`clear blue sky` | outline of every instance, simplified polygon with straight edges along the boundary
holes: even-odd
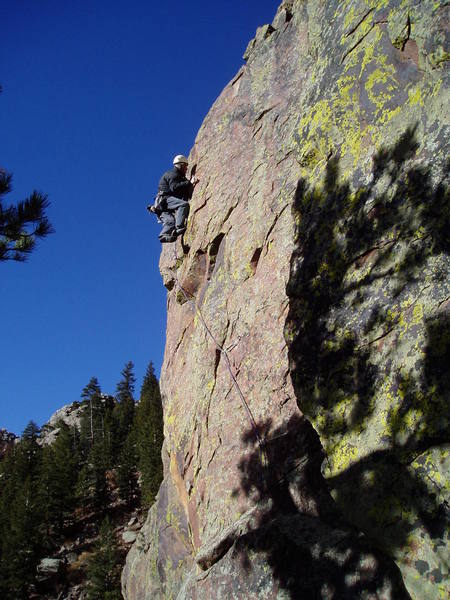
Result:
[[[26,198],[34,188],[47,194],[51,203],[48,214],[57,233],[40,242],[26,263],[1,262],[0,426],[19,434],[31,418],[42,426],[56,409],[79,398],[82,389],[93,375],[98,378],[104,393],[114,393],[123,365],[131,359],[135,364],[137,394],[150,359],[159,375],[164,350],[166,319],[166,294],[158,269],[160,248],[157,222],[146,213],[145,206],[153,198],[159,178],[175,154],[189,152],[202,121],[217,96],[242,65],[242,54],[258,26],[273,20],[279,0],[214,1],[84,0],[18,0],[2,3],[0,49],[0,166],[13,173],[13,192],[6,197],[7,204]]]

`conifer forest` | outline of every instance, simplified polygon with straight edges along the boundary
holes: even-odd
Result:
[[[120,587],[120,575],[127,549],[127,539],[122,527],[128,523],[139,522],[138,517],[153,503],[162,478],[161,450],[163,438],[162,410],[159,386],[152,363],[148,366],[138,400],[135,396],[135,378],[131,361],[124,368],[114,396],[104,394],[97,379],[93,376],[82,391],[80,401],[64,408],[72,417],[41,428],[31,420],[22,435],[3,449],[0,461],[0,598],[7,600],[60,597],[75,589],[76,596],[92,600],[107,598],[113,600],[122,598]]]

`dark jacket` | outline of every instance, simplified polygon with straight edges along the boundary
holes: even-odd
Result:
[[[174,168],[164,173],[159,182],[158,191],[163,193],[166,196],[173,196],[177,198],[184,199],[187,201],[192,197],[194,186],[175,166]]]

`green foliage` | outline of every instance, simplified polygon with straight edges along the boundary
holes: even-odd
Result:
[[[26,199],[15,206],[3,206],[3,197],[11,191],[12,174],[0,171],[0,261],[13,260],[23,262],[34,248],[36,239],[43,238],[52,233],[53,229],[46,215],[49,204],[46,194],[35,191]]]
[[[127,400],[131,400],[134,402],[133,396],[135,385],[135,377],[133,372],[134,366],[133,361],[128,361],[125,366],[121,373],[123,378],[117,385],[117,400],[121,403]]]
[[[92,494],[92,500],[94,508],[98,510],[104,509],[108,498],[108,491],[106,479],[107,463],[104,450],[104,444],[102,439],[93,445],[89,459],[89,466],[93,483]]]
[[[81,396],[87,405],[86,409],[82,416],[80,428],[81,432],[81,441],[85,455],[87,455],[92,445],[97,434],[101,431],[102,423],[102,396],[100,386],[96,377],[92,377],[87,385],[82,390]]]
[[[40,476],[40,485],[43,509],[46,516],[47,530],[52,526],[59,532],[63,530],[64,521],[72,512],[75,506],[75,488],[80,460],[80,456],[76,431],[70,429],[64,422],[60,421],[57,425],[59,429],[59,434],[54,443],[44,448]]]
[[[119,450],[125,443],[133,424],[135,409],[134,393],[135,379],[133,371],[134,367],[133,363],[129,360],[122,371],[122,379],[117,385],[117,390],[116,394],[117,404],[114,413],[114,417],[116,426],[115,435],[115,455],[118,456]]]
[[[107,500],[107,493],[106,470],[110,463],[111,453],[110,447],[111,443],[111,431],[105,431],[105,421],[109,423],[107,416],[111,413],[112,409],[110,398],[102,395],[101,388],[96,377],[92,377],[87,385],[83,388],[81,396],[85,404],[85,409],[80,420],[80,438],[81,462],[76,485],[76,497],[84,509],[90,508],[101,509]]]
[[[92,508],[96,510],[101,510],[106,507],[108,499],[108,488],[106,478],[106,473],[109,465],[106,459],[104,440],[100,438],[91,446],[87,460],[82,465],[78,477],[75,490],[77,498],[83,508]]]
[[[92,474],[92,470],[89,464],[85,462],[82,466],[79,472],[75,489],[75,494],[77,502],[80,507],[85,510],[90,506],[93,500],[93,493],[94,479]]]
[[[31,420],[23,432],[20,445],[16,454],[16,463],[15,470],[16,476],[20,479],[25,480],[29,475],[36,476],[38,466],[41,456],[41,449],[38,443],[38,439],[40,434],[40,428]]]
[[[163,476],[162,468],[161,451],[163,440],[163,418],[161,398],[158,381],[154,373],[153,363],[150,363],[145,376],[141,391],[140,401],[137,408],[135,424],[138,461],[138,468],[141,474],[141,486],[142,502],[143,506],[149,506],[153,503]]]
[[[31,421],[24,432],[21,442],[15,446],[10,455],[0,465],[0,479],[2,483],[0,490],[0,589],[2,597],[14,599],[27,598],[27,591],[34,578],[35,569],[43,548],[44,540],[41,535],[43,522],[41,506],[39,499],[39,473],[42,454],[42,450],[38,443],[39,428]]]
[[[117,482],[121,498],[128,503],[130,503],[136,495],[138,486],[137,481],[137,466],[138,458],[136,445],[135,432],[133,429],[127,437],[119,456],[117,471]]]
[[[27,425],[20,440],[0,462],[0,597],[9,600],[27,599],[36,577],[36,568],[40,560],[58,547],[79,516],[98,522],[109,511],[109,479],[113,480],[114,469],[121,499],[130,504],[139,503],[138,466],[141,473],[145,505],[153,502],[162,477],[161,449],[162,441],[162,409],[158,383],[150,363],[142,388],[139,408],[135,409],[133,363],[128,362],[122,372],[122,378],[118,385],[116,398],[102,394],[98,380],[93,376],[82,391],[82,402],[73,408],[81,409],[80,428],[70,428],[64,421],[57,422],[58,435],[50,445],[40,445],[40,428],[33,421]],[[90,583],[89,598],[120,598],[119,573],[117,549],[111,524],[107,522],[102,527],[89,573]]]
[[[120,558],[117,543],[112,525],[108,518],[105,518],[101,525],[99,538],[94,549],[94,553],[89,562],[88,567],[88,600],[120,600],[122,597],[120,590],[120,566],[119,562]]]

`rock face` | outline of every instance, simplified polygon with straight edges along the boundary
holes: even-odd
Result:
[[[299,0],[282,3],[272,24],[259,29],[246,51],[246,63],[215,103],[199,131],[190,159],[201,181],[192,200],[188,227],[183,242],[164,246],[159,264],[168,293],[167,339],[161,381],[165,419],[164,480],[154,507],[128,556],[123,575],[123,592],[126,600],[234,598],[443,598],[447,595],[445,566],[448,495],[445,485],[448,433],[447,417],[449,322],[449,212],[447,171],[448,107],[447,51],[448,7],[444,1]]]
[[[67,426],[71,428],[75,427],[80,428],[81,418],[87,408],[87,404],[75,401],[73,403],[66,405],[59,409],[51,416],[49,420],[42,428],[39,443],[42,445],[49,445],[53,444],[59,434],[60,430],[59,423],[64,422]]]
[[[43,425],[40,436],[39,443],[43,445],[50,445],[55,441],[59,434],[60,430],[59,424],[61,422],[65,423],[68,427],[80,429],[82,416],[89,408],[88,401],[75,401],[70,404],[65,405],[59,409],[52,415],[47,423]],[[111,402],[115,401],[112,396],[106,394],[102,394],[101,399],[103,403],[110,401]]]

